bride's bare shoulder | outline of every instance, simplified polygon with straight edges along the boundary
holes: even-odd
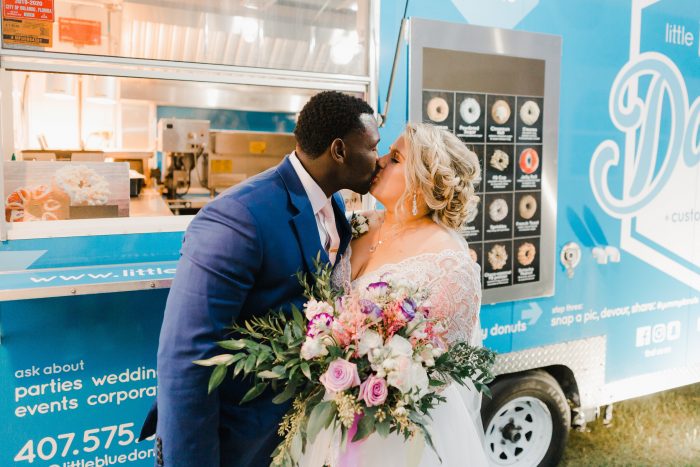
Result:
[[[427,252],[439,252],[445,250],[466,250],[466,245],[465,240],[456,232],[436,224],[430,225],[421,230],[422,243]]]

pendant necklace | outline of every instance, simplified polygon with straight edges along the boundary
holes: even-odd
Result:
[[[374,245],[370,245],[369,250],[370,253],[374,253],[377,249],[379,246],[383,244],[383,240],[381,238],[381,233],[384,222],[382,219],[382,223],[380,225],[377,238],[378,240]]]

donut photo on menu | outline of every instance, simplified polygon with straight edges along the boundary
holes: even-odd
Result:
[[[423,121],[429,123],[452,130],[454,129],[454,104],[455,96],[453,92],[423,90]]]
[[[513,206],[512,208],[513,197],[513,193],[504,193],[500,194],[486,194],[486,204],[484,209],[485,219],[484,235],[486,240],[509,238],[512,234],[512,228]]]
[[[516,145],[517,162],[516,163],[516,189],[520,190],[535,189],[540,189],[541,176],[542,170],[542,159],[541,154],[542,146],[538,145]]]
[[[512,245],[512,241],[501,241],[495,242],[483,243],[483,252],[484,288],[489,288],[506,286],[511,284],[512,276],[512,268],[513,262]]]
[[[507,123],[510,118],[511,108],[507,101],[501,99],[497,99],[491,107],[491,116],[494,122],[499,125],[503,125]]]
[[[541,214],[540,216],[541,208],[540,204],[541,198],[541,192],[516,192],[514,208],[515,210],[515,220],[514,224],[515,236],[531,236],[540,234]]]
[[[487,145],[487,152],[485,160],[485,189],[487,192],[506,191],[512,191],[514,176],[512,152],[514,146],[510,145]]]
[[[519,245],[517,249],[517,261],[519,265],[523,266],[527,266],[531,265],[534,261],[537,254],[537,250],[533,243],[529,242],[524,242]]]
[[[504,172],[510,165],[510,157],[507,152],[501,149],[496,148],[491,154],[489,161],[489,165],[493,168],[500,172]]]
[[[534,148],[526,148],[520,153],[518,163],[520,171],[524,174],[528,175],[536,172],[539,167],[540,161],[538,151]]]
[[[487,95],[486,114],[487,112],[487,142],[491,142],[496,143],[500,142],[505,143],[510,143],[514,141],[514,130],[515,98],[512,96]]]
[[[518,121],[517,125],[518,129],[517,138],[517,142],[529,143],[542,143],[542,138],[543,116],[542,112],[543,108],[543,98],[539,97],[526,97],[520,96],[517,99],[518,115]]]
[[[494,244],[488,252],[487,258],[491,269],[495,271],[502,270],[508,263],[509,257],[509,253],[506,248],[505,244],[498,243]]]
[[[492,222],[499,223],[506,219],[509,213],[509,207],[505,199],[497,198],[492,200],[489,204],[488,209],[489,217]]]
[[[516,240],[514,243],[514,262],[515,266],[514,279],[514,283],[522,283],[539,281],[539,252],[540,243],[539,238],[530,238],[528,239]]]
[[[520,119],[522,123],[528,126],[532,126],[536,124],[540,117],[540,107],[538,103],[533,100],[529,99],[524,101],[520,108],[519,113]]]
[[[464,122],[470,125],[476,123],[480,119],[481,115],[481,106],[473,97],[468,97],[463,100],[460,104],[459,111],[460,116]]]
[[[485,113],[486,95],[482,94],[456,93],[456,123],[455,132],[459,137],[465,141],[478,142],[483,142],[485,137],[485,125],[486,117]]]

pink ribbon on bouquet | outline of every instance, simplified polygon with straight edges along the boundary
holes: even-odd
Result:
[[[351,442],[357,432],[359,420],[361,419],[362,415],[356,414],[352,425],[348,431],[347,443],[345,451],[340,455],[338,467],[356,467],[360,465],[359,452],[359,446],[364,443],[366,439],[356,442]]]

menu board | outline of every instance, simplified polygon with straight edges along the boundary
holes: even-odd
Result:
[[[482,267],[482,285],[486,289],[539,281],[540,261],[539,249],[541,230],[541,169],[544,156],[542,145],[543,96],[497,94],[474,92],[458,92],[442,89],[424,89],[422,94],[423,110],[423,121],[440,126],[455,133],[469,149],[476,153],[482,169],[482,181],[477,188],[480,201],[477,207],[470,215],[465,236],[469,243],[472,256]]]
[[[553,294],[555,267],[557,130],[559,93],[558,78],[561,57],[558,37],[420,20],[412,22],[410,50],[409,115],[411,121],[429,123],[453,133],[478,157],[482,179],[474,189],[478,204],[469,214],[464,232],[473,259],[480,265],[484,304],[545,296]]]

